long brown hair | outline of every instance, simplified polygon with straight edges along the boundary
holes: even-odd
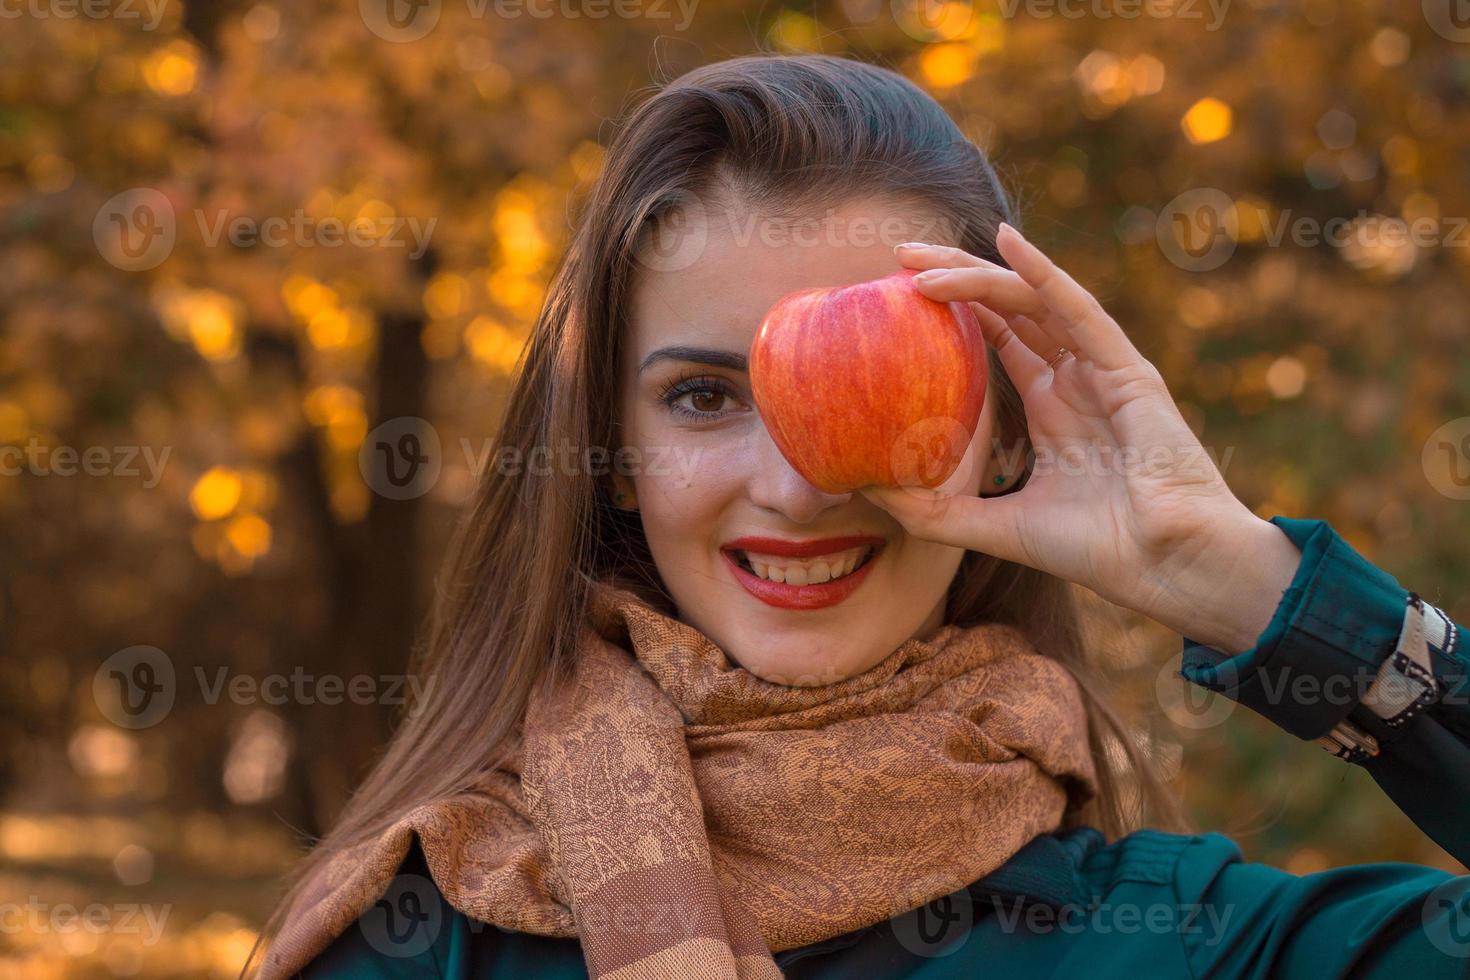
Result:
[[[1017,222],[990,162],[931,97],[892,70],[838,57],[753,55],[699,67],[662,88],[633,111],[609,150],[530,338],[495,448],[525,461],[538,446],[616,451],[617,374],[631,283],[650,230],[686,203],[732,188],[754,208],[875,196],[909,202],[941,218],[959,248],[1004,264],[993,243],[1000,221]],[[346,807],[335,827],[300,864],[291,890],[264,932],[272,936],[292,901],[329,856],[377,835],[416,805],[466,791],[505,758],[533,687],[550,680],[572,657],[589,579],[616,578],[666,612],[671,609],[636,516],[611,505],[606,480],[588,468],[491,468],[484,474],[449,550],[418,666],[429,694],[398,727],[384,755]],[[1065,664],[1079,679],[1088,711],[1091,748],[1100,777],[1101,795],[1067,818],[1117,836],[1149,819],[1154,826],[1179,826],[1177,802],[1123,724],[1100,696],[1074,588],[1056,576],[968,551],[947,596],[946,623],[1004,622],[1022,628],[1039,651]],[[1023,403],[992,350],[990,368],[1002,441],[1025,444]]]

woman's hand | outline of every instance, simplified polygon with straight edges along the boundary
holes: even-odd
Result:
[[[895,251],[904,267],[931,270],[913,280],[923,294],[940,301],[969,301],[1023,400],[1036,465],[1024,488],[993,499],[914,488],[865,488],[859,491],[889,512],[916,536],[1013,560],[1087,586],[1108,600],[1139,611],[1189,637],[1233,654],[1249,648],[1269,621],[1298,564],[1300,552],[1278,528],[1257,517],[1236,498],[1175,405],[1160,374],[1091,295],[1007,224],[1001,226],[996,246],[1014,272],[952,247],[901,245]],[[1049,366],[1060,348],[1071,352]]]

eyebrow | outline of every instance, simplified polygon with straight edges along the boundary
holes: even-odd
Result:
[[[679,345],[660,348],[647,355],[642,361],[639,367],[639,375],[656,362],[663,360],[689,361],[724,367],[739,371],[747,371],[747,355],[721,350]]]

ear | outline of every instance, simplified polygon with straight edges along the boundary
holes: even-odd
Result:
[[[636,489],[633,482],[627,475],[614,471],[608,476],[606,485],[608,489],[610,499],[614,507],[629,511],[637,511]]]
[[[982,497],[995,496],[1011,492],[1024,480],[1029,469],[1030,446],[1029,440],[1023,436],[1018,438],[1001,433],[992,438],[991,452],[987,455],[978,495]]]

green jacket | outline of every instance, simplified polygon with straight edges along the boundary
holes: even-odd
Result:
[[[1183,835],[1143,830],[1109,844],[1092,828],[1036,837],[1001,868],[960,891],[886,921],[813,945],[774,954],[789,978],[1110,977],[1201,978],[1470,977],[1470,877],[1404,863],[1374,863],[1300,875],[1244,861],[1237,845],[1218,833]],[[1191,681],[1246,705],[1302,739],[1316,739],[1350,764],[1362,765],[1419,827],[1463,863],[1470,864],[1470,668],[1460,627],[1363,558],[1322,520],[1271,519],[1303,551],[1302,561],[1274,616],[1254,647],[1232,658],[1185,638],[1181,672]],[[513,932],[467,918],[443,901],[416,845],[384,897],[306,969],[309,978],[586,978],[579,942]],[[1400,656],[1400,634],[1411,606],[1424,612],[1434,677],[1426,677]],[[1359,701],[1387,662],[1389,667],[1372,698],[1397,698],[1386,718]]]

